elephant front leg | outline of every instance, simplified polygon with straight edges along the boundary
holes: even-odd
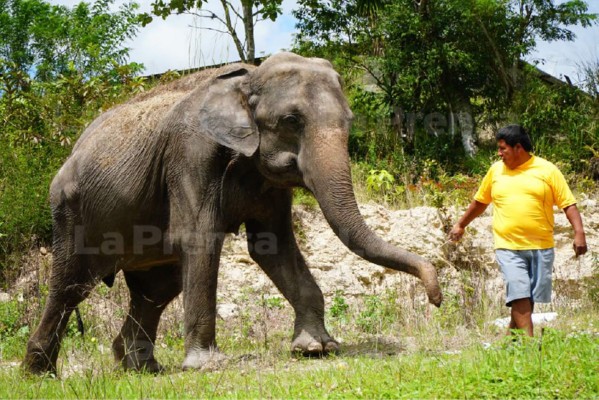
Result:
[[[197,244],[183,254],[182,259],[184,271],[183,280],[185,339],[185,348],[186,356],[182,366],[183,370],[192,369],[209,369],[217,366],[227,358],[219,351],[215,338],[216,310],[216,298],[219,261],[223,241],[221,237],[212,239],[209,246]]]
[[[248,246],[252,257],[261,267],[293,307],[296,315],[293,339],[291,347],[292,351],[302,353],[306,355],[317,355],[339,351],[338,342],[330,336],[325,327],[324,320],[324,300],[323,295],[310,272],[303,257],[300,252],[291,228],[291,219],[284,218],[278,222],[274,220],[267,223],[261,223],[254,221],[246,223],[248,234]],[[270,251],[257,242],[266,234],[274,234],[277,239],[276,251]]]

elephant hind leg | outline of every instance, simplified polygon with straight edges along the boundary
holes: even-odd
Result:
[[[42,374],[47,372],[56,373],[56,364],[62,338],[72,312],[80,302],[84,300],[99,281],[103,269],[108,271],[113,267],[112,260],[101,258],[83,251],[76,246],[83,238],[77,230],[77,226],[82,226],[82,222],[77,210],[77,205],[64,200],[53,206],[53,257],[52,270],[49,282],[49,293],[40,323],[28,342],[25,357],[23,363],[23,368],[33,373]]]
[[[155,267],[147,271],[129,271],[124,273],[126,281],[130,291],[130,309],[120,332],[114,340],[112,346],[115,360],[121,363],[124,369],[143,370],[148,372],[157,373],[162,371],[162,366],[154,359],[154,347],[158,325],[162,313],[166,307],[181,291],[182,284],[181,277],[181,268],[177,265]]]
[[[40,323],[28,342],[23,367],[30,372],[36,374],[51,373],[56,374],[56,367],[60,344],[71,314],[78,304],[84,300],[99,281],[97,277],[90,275],[88,269],[83,267],[86,263],[82,256],[73,255],[68,261],[54,260],[49,286],[49,293]]]

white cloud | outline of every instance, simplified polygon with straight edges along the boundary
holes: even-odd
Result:
[[[157,17],[147,26],[141,29],[136,37],[125,45],[130,48],[130,60],[144,64],[145,68],[144,74],[153,74],[163,72],[170,69],[174,70],[192,68],[200,66],[239,60],[238,52],[232,40],[227,34],[208,29],[225,29],[217,21],[185,14],[183,15],[172,15],[165,19]],[[269,20],[260,22],[255,28],[256,54],[258,56],[274,53],[289,48],[291,44],[295,21],[291,16],[291,11],[296,4],[295,0],[284,0],[282,5],[283,13],[275,22]],[[202,7],[222,16],[222,7],[219,0],[210,0]],[[150,12],[152,0],[142,0],[136,2],[140,4],[141,11]],[[61,4],[71,7],[81,0],[49,0],[54,4]],[[116,0],[115,9],[126,0]],[[240,28],[242,23],[238,21]]]

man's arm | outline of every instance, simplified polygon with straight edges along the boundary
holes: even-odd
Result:
[[[575,234],[573,246],[576,257],[584,254],[587,252],[587,248],[586,239],[581,216],[577,208],[576,203],[565,208],[564,209],[565,214],[573,228]]]
[[[464,233],[465,229],[473,220],[484,212],[489,205],[473,200],[464,214],[459,220],[453,227],[449,234],[449,240],[456,242],[460,240]]]

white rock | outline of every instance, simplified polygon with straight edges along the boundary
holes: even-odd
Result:
[[[595,200],[589,199],[585,199],[579,202],[579,206],[584,207],[592,208],[597,207],[597,201]]]
[[[227,304],[223,304],[217,305],[217,313],[221,318],[225,320],[233,317],[237,315],[239,307],[236,304],[228,303]]]
[[[532,318],[533,324],[537,324],[544,323],[552,321],[556,319],[558,314],[554,312],[550,312],[546,313],[533,313]],[[493,320],[493,324],[501,328],[507,328],[510,322],[510,317]]]

